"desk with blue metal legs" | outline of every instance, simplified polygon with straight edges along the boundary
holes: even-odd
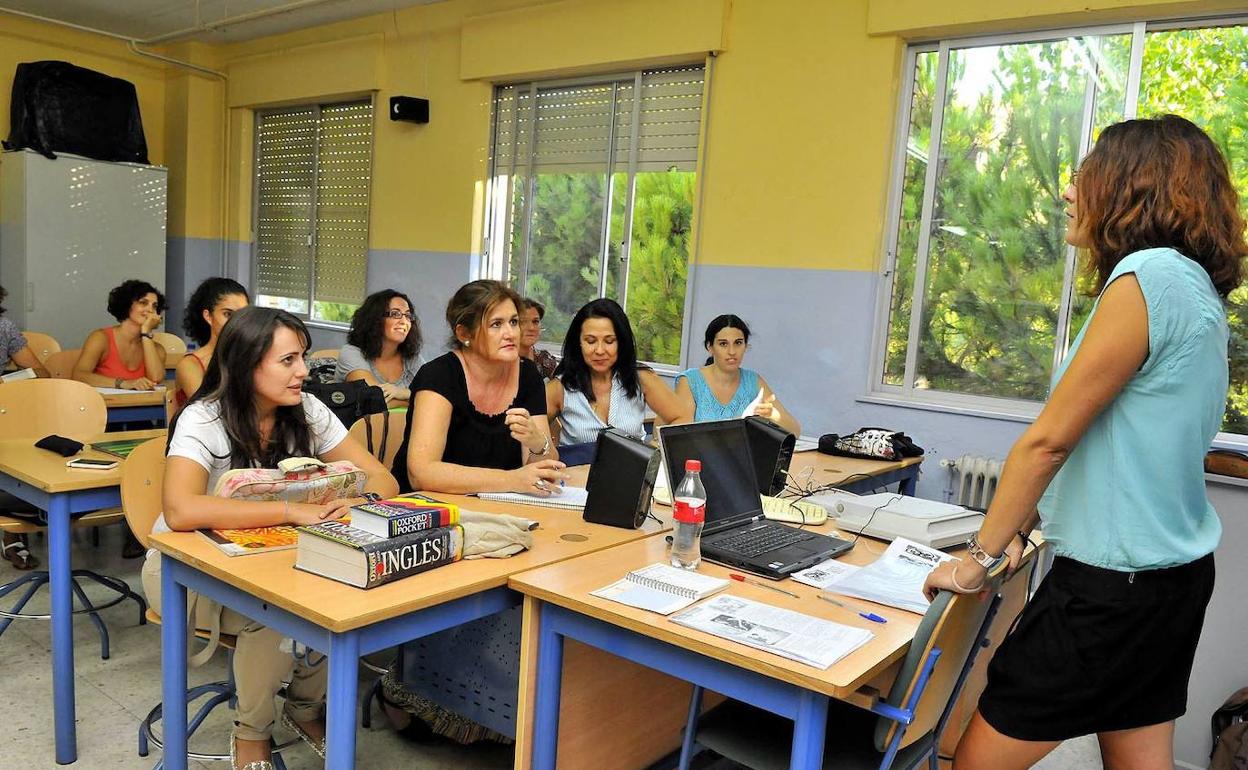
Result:
[[[109,388],[101,390],[107,409],[107,423],[110,428],[121,424],[146,422],[164,425],[167,419],[166,404],[166,391],[163,387],[152,391],[119,391]]]
[[[56,763],[68,764],[76,761],[74,660],[72,622],[73,615],[70,546],[71,519],[74,515],[120,506],[120,467],[107,471],[71,469],[65,467],[65,457],[33,447],[33,438],[0,440],[0,489],[45,511],[47,521],[48,565],[50,599],[55,750]],[[96,440],[126,438],[150,438],[163,435],[163,429],[101,435]],[[112,459],[109,455],[89,451],[82,456]]]
[[[886,691],[921,619],[918,615],[847,599],[845,603],[883,614],[890,622],[878,625],[859,618],[856,613],[816,599],[817,589],[788,581],[784,586],[798,595],[796,599],[747,584],[733,583],[727,592],[783,608],[871,630],[876,638],[824,671],[674,624],[667,617],[589,595],[635,568],[666,560],[666,543],[660,535],[511,577],[510,587],[525,595],[526,618],[536,619],[537,628],[525,630],[533,645],[521,657],[533,661],[532,684],[532,692],[521,697],[518,724],[532,723],[532,735],[516,766],[548,770],[569,764],[561,760],[560,706],[564,680],[563,652],[565,640],[570,639],[718,693],[748,702],[795,721],[792,768],[821,767],[829,697],[869,708],[875,705],[872,693]],[[879,554],[861,545],[844,558],[851,563],[868,563]],[[728,569],[704,562],[699,572],[725,578]],[[624,705],[617,702],[603,720],[626,720]]]
[[[462,561],[366,591],[294,569],[295,552],[291,550],[230,558],[197,533],[165,533],[152,535],[150,543],[162,553],[162,617],[173,618],[185,616],[187,589],[207,596],[328,656],[327,739],[326,767],[341,770],[354,767],[358,657],[519,605],[521,598],[505,585],[512,574],[646,537],[661,530],[653,521],[641,530],[621,529],[583,522],[580,511],[526,506],[522,511],[478,499],[439,496],[478,511],[518,513],[540,521],[532,549],[510,558]],[[164,762],[169,770],[186,769],[186,629],[183,623],[167,622],[162,625]]]

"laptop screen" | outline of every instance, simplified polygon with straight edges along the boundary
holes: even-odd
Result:
[[[684,476],[685,460],[696,459],[702,462],[701,477],[707,493],[706,523],[709,530],[728,522],[746,519],[761,513],[761,501],[744,421],[740,419],[665,426],[659,432],[665,464],[673,494]]]

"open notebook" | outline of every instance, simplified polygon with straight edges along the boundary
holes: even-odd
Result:
[[[532,495],[525,493],[503,492],[484,492],[476,494],[480,499],[501,502],[571,509],[584,509],[587,499],[587,490],[582,487],[568,486],[560,488],[560,493],[547,496]]]
[[[590,594],[617,602],[666,615],[684,608],[697,601],[725,589],[729,584],[728,580],[709,576],[659,563],[655,563],[641,569],[630,572],[622,579]]]

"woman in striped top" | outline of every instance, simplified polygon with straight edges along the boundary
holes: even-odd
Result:
[[[643,424],[647,405],[666,423],[689,422],[693,416],[657,374],[637,361],[634,337],[627,315],[616,301],[603,298],[588,303],[579,310],[570,323],[563,346],[563,357],[555,377],[546,384],[547,405],[553,433],[561,446],[593,442],[604,428],[613,427],[639,438],[644,434]]]

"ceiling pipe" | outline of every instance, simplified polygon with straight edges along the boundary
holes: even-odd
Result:
[[[257,20],[310,7],[326,4],[338,0],[297,0],[274,8],[264,9],[225,18],[216,21],[202,22],[194,26],[160,35],[155,37],[137,41],[141,44],[150,45],[165,43],[202,32],[217,31],[221,29],[241,23]]]

